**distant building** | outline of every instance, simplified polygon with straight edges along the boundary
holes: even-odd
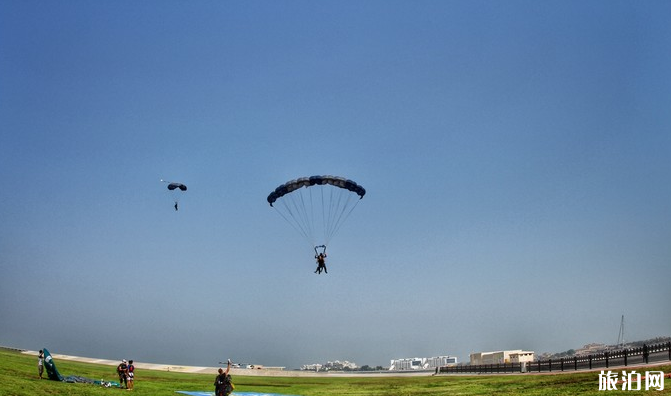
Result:
[[[500,364],[507,363],[520,363],[534,361],[534,357],[535,353],[533,351],[513,350],[508,351],[482,352],[470,353],[470,365],[477,365]]]
[[[510,357],[511,363],[521,363],[534,361],[535,355],[536,354],[532,351],[521,351],[517,352],[513,352],[509,354]]]
[[[605,344],[597,343],[593,343],[585,345],[581,348],[575,351],[575,354],[579,356],[588,355],[598,353],[600,353],[607,350],[608,348]]]
[[[437,356],[439,357],[419,358],[407,358],[391,360],[389,371],[412,370],[426,370],[433,369],[437,367],[450,366],[457,365],[457,358],[449,356]]]
[[[356,370],[358,367],[356,363],[347,361],[341,361],[337,360],[332,362],[328,361],[324,366],[325,369],[339,371],[348,369],[351,370]]]
[[[310,364],[301,366],[301,370],[312,371],[327,371],[332,370],[337,371],[350,370],[354,370],[358,369],[357,364],[352,362],[346,361],[339,361],[337,360],[333,362],[330,361],[325,364]]]
[[[301,366],[301,370],[308,371],[319,371],[322,369],[323,365],[321,364],[307,364],[309,365],[305,365]]]

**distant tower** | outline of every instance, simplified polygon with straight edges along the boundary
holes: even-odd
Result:
[[[621,349],[624,348],[625,341],[624,336],[624,315],[622,315],[617,344],[617,347]]]

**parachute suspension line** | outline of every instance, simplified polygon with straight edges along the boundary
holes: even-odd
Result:
[[[353,204],[349,210],[341,220],[339,218],[337,226],[332,233],[332,235],[335,235],[339,230],[342,225],[350,215],[354,209],[358,204],[360,200],[361,199],[356,199],[355,203]],[[350,201],[352,197],[348,197],[348,201]],[[343,209],[343,214],[345,211],[345,206]]]
[[[334,224],[337,217],[337,213],[339,209],[339,203],[342,192],[340,189],[330,189],[330,198],[329,202],[328,219],[325,225],[324,230],[325,236],[324,236],[327,241],[331,239],[332,233],[332,229],[334,228]]]
[[[310,239],[305,231],[301,226],[300,223],[296,221],[296,217],[291,213],[291,210],[285,200],[280,203],[285,209],[289,216],[285,215],[282,210],[279,210],[279,208],[276,208],[276,212],[280,214],[282,218],[307,239]]]
[[[315,207],[316,207],[313,196],[313,192],[312,189],[306,187],[307,192],[308,190],[309,198],[309,206],[310,212],[308,216],[309,220],[310,218],[311,223],[310,227],[312,232],[315,228],[316,230],[315,217]],[[310,241],[313,246],[318,242],[314,239]],[[310,235],[315,235],[313,231]]]
[[[328,230],[332,221],[333,215],[332,217],[334,196],[335,189],[329,189],[329,194],[327,198],[328,211],[324,210],[325,219],[323,223],[324,225],[323,235],[324,239],[324,244],[327,245],[329,241],[328,240],[328,234],[329,236]]]
[[[328,224],[326,224],[324,232],[325,234],[325,238],[328,242],[334,234],[335,229],[337,229],[339,219],[342,212],[345,208],[341,204],[344,196],[349,195],[346,190],[336,189],[331,189],[331,196],[329,206],[329,213]]]
[[[333,224],[329,231],[328,240],[337,233],[341,226],[344,222],[349,216],[358,203],[358,199],[352,206],[351,203],[352,199],[354,199],[351,194],[345,194],[341,193],[338,197],[336,205],[338,209],[336,210],[337,218],[334,218]],[[343,204],[343,198],[345,201]],[[349,207],[349,211],[347,210]]]
[[[287,213],[292,220],[294,220],[289,222],[311,243],[311,237],[310,239],[311,231],[309,225],[309,221],[306,220],[307,212],[306,213],[304,203],[299,206],[299,198],[295,196],[287,196],[281,201]],[[300,199],[302,202],[302,195]]]
[[[308,236],[308,240],[310,240],[309,236],[314,234],[314,227],[310,213],[308,210],[308,205],[306,205],[306,201],[302,187],[299,191],[298,198],[300,198],[300,209],[297,209],[297,213],[301,216],[301,223],[305,226],[306,232]],[[298,199],[296,199],[297,205],[298,203]]]
[[[320,188],[321,202],[321,207],[324,208],[324,188]],[[322,217],[322,224],[327,224],[325,211],[322,211],[321,215]],[[329,241],[325,240],[323,242],[324,245],[327,245]]]
[[[334,236],[339,227],[339,223],[343,213],[347,207],[347,199],[343,206],[343,198],[350,195],[343,190],[339,190],[331,189],[328,202],[328,210],[327,217],[324,223],[324,236],[326,243],[330,242],[331,237]]]
[[[314,242],[315,231],[314,220],[311,214],[312,212],[312,205],[310,193],[306,194],[302,187],[296,197],[297,204],[300,203],[300,207],[297,210],[298,214],[300,214],[301,221],[305,228],[306,229],[307,239],[310,244],[314,245],[315,241]]]

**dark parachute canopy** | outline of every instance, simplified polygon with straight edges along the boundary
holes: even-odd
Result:
[[[342,177],[332,176],[312,176],[310,177],[304,177],[292,180],[279,186],[272,192],[268,196],[267,200],[271,206],[279,198],[302,187],[308,187],[318,185],[332,185],[336,187],[343,188],[359,195],[360,199],[364,196],[366,192],[364,188],[353,181]]]
[[[328,245],[329,241],[366,193],[365,188],[353,181],[342,177],[326,175],[320,176],[302,177],[285,183],[279,186],[268,195],[267,200],[271,207],[275,208],[281,216],[306,238],[312,247],[319,245]]]
[[[168,190],[172,191],[176,189],[178,189],[182,191],[186,191],[187,190],[187,186],[181,183],[178,183],[172,182],[167,186]]]

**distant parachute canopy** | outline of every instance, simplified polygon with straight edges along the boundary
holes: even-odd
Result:
[[[326,175],[320,176],[303,177],[289,181],[279,186],[268,195],[267,202],[279,212],[281,216],[303,235],[313,247],[319,245],[327,245],[331,238],[339,229],[342,224],[366,193],[365,188],[353,181],[342,177]]]
[[[187,186],[183,184],[179,183],[176,183],[172,182],[174,183],[170,183],[167,188],[172,191],[173,190],[178,189],[182,191],[186,191],[187,190]]]

